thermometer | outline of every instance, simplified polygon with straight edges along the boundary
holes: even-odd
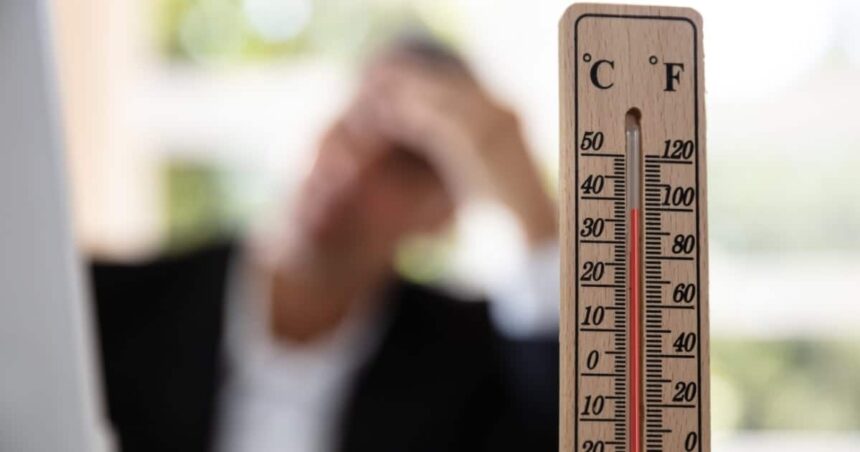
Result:
[[[561,148],[561,226],[562,250],[560,450],[588,452],[710,451],[709,417],[708,298],[704,89],[701,16],[689,8],[579,4],[570,7],[560,22]]]

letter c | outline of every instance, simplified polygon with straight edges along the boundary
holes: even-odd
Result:
[[[610,82],[609,84],[604,84],[600,82],[599,75],[599,70],[601,65],[608,64],[614,70],[614,61],[607,60],[603,59],[595,62],[592,67],[590,71],[590,77],[592,82],[597,88],[602,89],[607,89],[611,88],[614,84],[614,82]]]

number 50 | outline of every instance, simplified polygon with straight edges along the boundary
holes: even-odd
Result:
[[[591,149],[597,151],[601,149],[604,142],[604,136],[602,132],[586,131],[583,136],[581,141],[580,148],[582,150],[587,150]]]

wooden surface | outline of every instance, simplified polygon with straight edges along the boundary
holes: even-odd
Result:
[[[560,451],[631,451],[629,383],[629,319],[638,317],[629,313],[629,195],[635,188],[626,186],[631,167],[643,170],[640,189],[643,195],[641,267],[643,278],[644,307],[641,313],[643,391],[641,451],[710,451],[709,417],[708,298],[704,90],[701,16],[687,8],[578,4],[568,8],[560,23],[561,161],[561,224],[562,250]],[[632,107],[640,112],[642,162],[629,162],[625,148],[625,116]],[[604,220],[605,227],[599,236],[587,228],[586,220]],[[598,281],[587,267],[603,263],[604,273]],[[599,150],[595,140],[584,140],[587,132],[603,134]],[[604,186],[598,194],[593,185],[595,176],[603,176]],[[680,283],[688,291],[676,303],[675,297]],[[597,325],[593,316],[598,308],[603,308],[603,320]],[[688,342],[679,352],[676,344],[679,338]],[[670,140],[669,154],[664,156],[665,140]],[[681,194],[677,206],[672,198],[676,190]],[[689,284],[695,284],[696,294],[690,297]],[[590,190],[581,188],[592,175]],[[690,347],[690,334],[695,334],[695,343]],[[681,152],[674,152],[678,140]],[[672,249],[678,239],[682,246]]]

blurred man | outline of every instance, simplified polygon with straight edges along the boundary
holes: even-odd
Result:
[[[124,451],[426,451],[549,451],[557,449],[557,350],[555,336],[557,296],[556,221],[553,204],[544,191],[514,115],[490,97],[455,56],[435,46],[416,41],[387,52],[369,66],[355,100],[321,140],[313,166],[280,232],[244,245],[230,244],[136,266],[96,264],[94,274],[110,415]],[[518,275],[519,295],[504,294],[492,302],[463,302],[433,289],[404,282],[393,271],[394,250],[409,236],[435,232],[449,223],[462,201],[478,195],[492,197],[509,208],[520,222],[532,251],[532,266]]]

